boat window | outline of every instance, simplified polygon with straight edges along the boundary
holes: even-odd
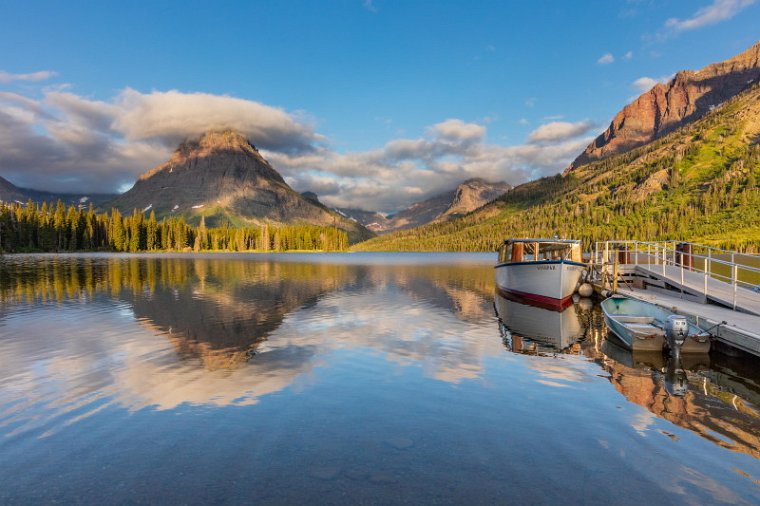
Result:
[[[504,244],[499,248],[499,263],[514,262],[525,262],[547,260],[555,261],[560,260],[567,260],[575,262],[582,262],[580,244],[572,243],[532,242],[516,242]]]
[[[519,243],[522,247],[522,261],[532,261],[536,259],[535,253],[538,248],[538,243]]]
[[[540,243],[538,246],[539,253],[536,259],[539,260],[563,260],[580,261],[580,245],[569,243]]]

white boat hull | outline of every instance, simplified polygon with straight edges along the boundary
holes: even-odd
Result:
[[[497,285],[500,290],[518,295],[537,302],[552,305],[560,305],[568,302],[575,290],[585,268],[584,264],[563,260],[550,261],[524,262],[515,262],[496,265],[496,277]]]

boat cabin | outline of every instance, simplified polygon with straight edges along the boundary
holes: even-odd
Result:
[[[503,243],[499,250],[499,264],[518,262],[553,261],[558,261],[562,260],[580,263],[582,262],[581,249],[581,245],[580,241],[574,240],[552,239],[509,239]]]

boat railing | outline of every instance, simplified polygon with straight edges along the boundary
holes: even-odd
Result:
[[[651,242],[630,240],[596,241],[591,262],[605,270],[612,265],[616,264],[620,266],[631,265],[645,266],[650,271],[671,279],[680,277],[682,291],[688,276],[693,290],[694,273],[701,274],[701,291],[706,299],[719,290],[724,294],[727,287],[731,294],[734,310],[736,306],[736,301],[742,290],[760,293],[760,256],[741,253],[683,241],[667,241]],[[711,279],[725,283],[725,285],[710,283]]]

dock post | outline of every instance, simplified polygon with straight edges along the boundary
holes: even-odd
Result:
[[[681,277],[680,283],[681,293],[681,297],[683,300],[684,288],[684,269],[683,254],[681,254],[681,267],[680,271]]]
[[[662,274],[664,278],[666,274],[667,253],[667,244],[666,242],[663,246],[662,257]]]
[[[647,243],[647,267],[650,268],[651,268],[651,244]]]
[[[732,272],[733,294],[733,309],[736,310],[737,287],[738,270],[738,266],[734,263],[732,266]],[[734,256],[732,253],[732,262]]]

